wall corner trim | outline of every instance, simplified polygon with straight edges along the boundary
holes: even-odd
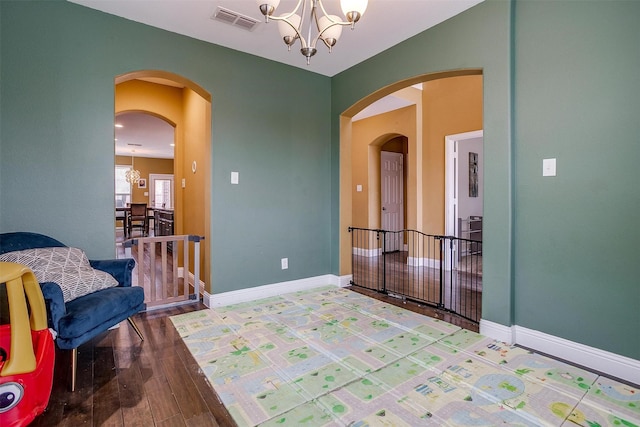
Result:
[[[484,319],[480,319],[480,334],[497,340],[506,343],[510,345],[515,343],[515,332],[513,327],[505,326],[501,324],[493,322]]]
[[[337,286],[344,288],[345,287],[350,286],[353,276],[354,275],[350,274],[348,275],[340,276],[336,276],[338,280]]]

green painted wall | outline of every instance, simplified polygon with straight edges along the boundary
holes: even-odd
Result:
[[[47,233],[70,244],[86,248],[92,257],[113,256],[113,77],[139,69],[160,69],[183,75],[212,93],[212,235],[211,244],[213,288],[219,292],[338,272],[339,194],[339,114],[364,97],[399,80],[452,69],[482,68],[484,73],[485,219],[483,318],[504,325],[515,324],[640,360],[640,308],[638,241],[639,188],[631,172],[640,159],[640,72],[639,27],[640,1],[549,2],[489,0],[331,79],[141,25],[64,2],[0,2],[0,231],[29,230]],[[558,177],[541,178],[542,158],[558,158]],[[240,171],[240,186],[229,184],[230,171]],[[280,271],[279,259],[289,256],[290,270]]]
[[[394,82],[429,73],[464,68],[483,68],[484,100],[485,161],[483,319],[509,326],[517,325],[640,360],[640,260],[637,247],[640,240],[640,187],[632,174],[640,160],[640,1],[500,1],[488,0],[466,12],[332,78],[332,161],[334,170],[339,170],[339,115],[361,99]],[[332,240],[338,243],[339,175],[332,174]],[[558,175],[553,178],[542,178],[542,158],[557,157]],[[338,252],[332,252],[332,269],[337,272]]]
[[[329,78],[108,15],[64,1],[0,2],[1,65],[0,220],[1,232],[29,230],[48,234],[72,246],[83,247],[91,258],[114,257],[113,197],[114,77],[128,72],[147,69],[170,71],[192,80],[212,94],[212,237],[205,244],[211,245],[213,292],[220,292],[326,274],[330,269],[330,82]],[[240,185],[230,185],[230,171],[240,172]],[[289,270],[280,270],[281,257],[289,257]]]
[[[640,360],[640,188],[636,175],[640,158],[640,1],[542,2],[517,2],[515,9],[515,160],[516,194],[514,208],[516,229],[515,262],[515,302],[516,324],[631,357]],[[542,177],[543,158],[557,158],[557,177]]]

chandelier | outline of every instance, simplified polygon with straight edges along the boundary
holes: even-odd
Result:
[[[365,11],[369,0],[340,0],[341,5],[346,21],[335,15],[331,15],[326,12],[322,0],[299,0],[295,9],[291,12],[277,16],[273,15],[281,0],[257,0],[260,10],[265,17],[265,23],[271,20],[278,21],[279,32],[289,50],[296,40],[300,40],[301,47],[300,51],[306,58],[308,66],[312,56],[317,53],[316,44],[321,39],[331,52],[332,48],[337,42],[341,34],[343,26],[351,26],[352,30]],[[304,23],[305,16],[309,16],[309,21]]]
[[[133,184],[137,183],[140,179],[141,176],[139,171],[134,168],[134,160],[132,155],[131,159],[132,161],[132,165],[130,169],[126,171],[125,175],[125,179],[128,183]]]

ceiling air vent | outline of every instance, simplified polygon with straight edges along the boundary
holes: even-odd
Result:
[[[248,31],[252,31],[261,21],[255,19],[245,15],[230,10],[222,7],[218,6],[214,14],[211,19],[223,22]]]

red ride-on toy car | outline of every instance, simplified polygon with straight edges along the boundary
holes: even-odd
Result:
[[[39,284],[31,270],[26,266],[14,263],[0,262],[0,284],[5,282],[9,311],[10,324],[0,325],[0,427],[26,426],[38,415],[44,411],[48,403],[52,387],[55,352],[53,338],[47,326],[46,308]],[[25,293],[29,303],[28,308]]]

